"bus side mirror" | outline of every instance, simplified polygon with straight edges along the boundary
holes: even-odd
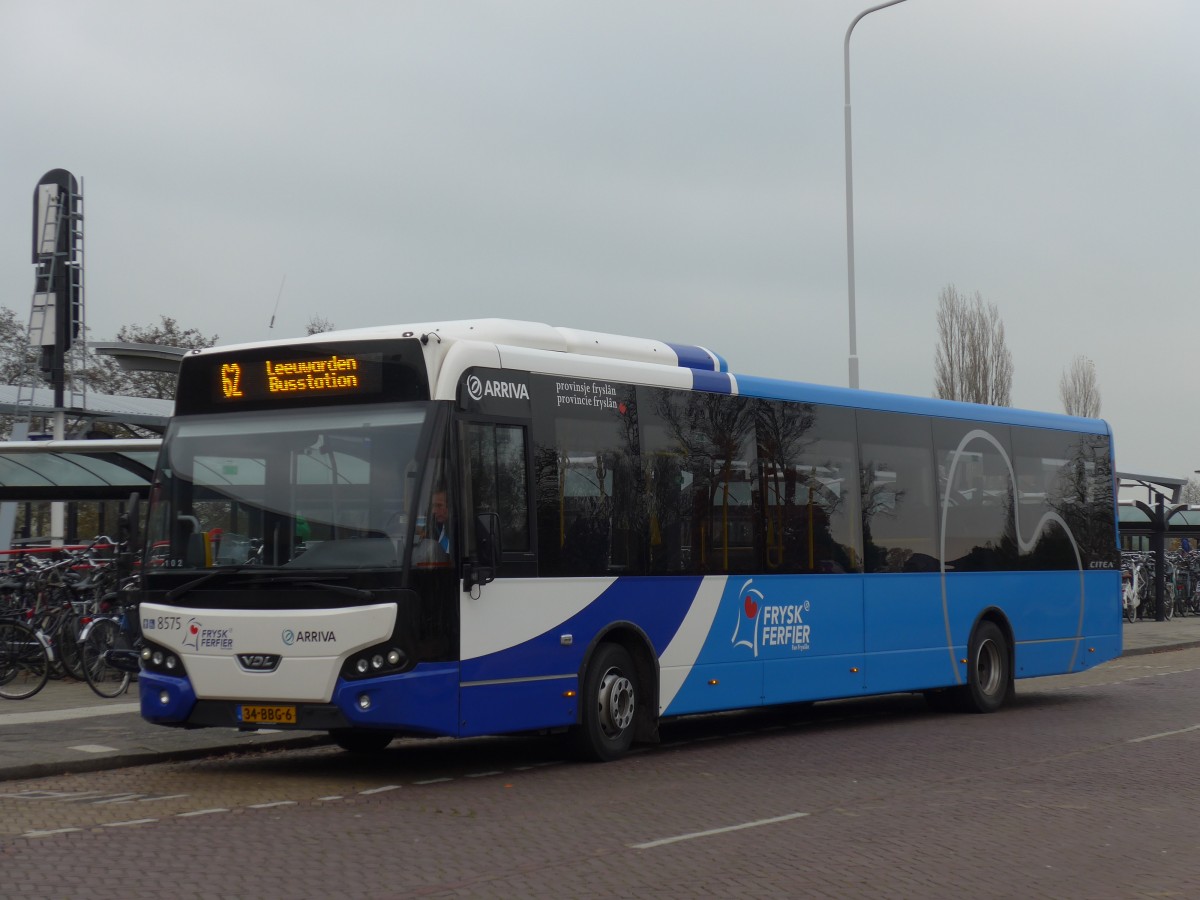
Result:
[[[495,513],[485,513],[477,515],[475,523],[475,555],[464,568],[464,590],[470,591],[475,587],[487,584],[494,580],[500,556],[499,516]]]

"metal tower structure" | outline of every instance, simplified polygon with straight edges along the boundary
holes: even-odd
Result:
[[[64,169],[54,169],[44,175],[35,189],[33,201],[32,263],[36,266],[28,333],[32,352],[26,354],[25,371],[18,382],[17,413],[12,437],[19,437],[18,431],[27,432],[31,421],[36,387],[47,382],[54,393],[53,404],[55,410],[54,437],[64,438],[66,412],[82,414],[86,408],[86,380],[87,349],[85,339],[84,209],[82,188],[74,176]]]

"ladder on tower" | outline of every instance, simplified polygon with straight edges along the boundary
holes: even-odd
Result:
[[[36,277],[27,332],[29,345],[24,356],[23,371],[16,381],[18,390],[12,435],[13,439],[22,439],[32,424],[36,388],[45,384],[41,374],[41,355],[48,344],[53,345],[56,326],[55,305],[61,287],[65,287],[65,302],[74,307],[69,311],[67,327],[75,330],[70,346],[63,355],[64,386],[63,407],[79,414],[86,410],[86,373],[88,366],[85,311],[83,186],[76,194],[60,188],[53,198],[49,198],[38,245],[39,270]],[[65,228],[68,241],[61,241]]]

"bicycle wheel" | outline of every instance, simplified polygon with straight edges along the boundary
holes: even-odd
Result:
[[[31,697],[43,688],[49,678],[50,660],[45,646],[34,631],[21,623],[13,621],[0,622],[0,697],[17,700]]]
[[[60,664],[67,675],[81,681],[85,679],[80,651],[81,616],[77,611],[70,609],[64,613],[63,619],[58,626],[56,634],[52,637],[53,645],[56,651],[56,661]]]
[[[118,621],[111,619],[99,619],[92,622],[80,647],[81,660],[85,679],[94,692],[104,698],[116,698],[127,690],[131,680],[131,674],[109,664],[105,657],[107,651],[115,649],[131,649],[132,645],[129,636],[122,633]]]

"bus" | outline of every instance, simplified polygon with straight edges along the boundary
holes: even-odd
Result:
[[[922,692],[935,707],[992,713],[1012,698],[1015,679],[1087,670],[1121,652],[1120,576],[1111,433],[1101,420],[736,375],[721,356],[699,347],[496,318],[323,333],[300,339],[189,351],[181,363],[175,413],[164,436],[147,512],[141,603],[140,709],[145,720],[166,726],[321,730],[351,752],[380,750],[396,737],[567,733],[584,759],[615,760],[636,741],[655,741],[661,720],[690,714],[901,692]]]

